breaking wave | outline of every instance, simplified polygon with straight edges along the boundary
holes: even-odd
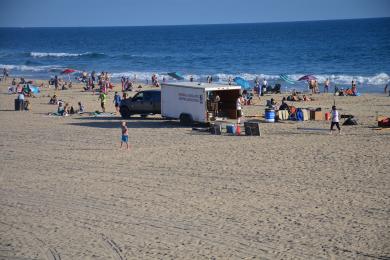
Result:
[[[14,71],[21,71],[40,72],[49,72],[53,70],[60,70],[64,68],[58,65],[45,65],[39,66],[21,65],[8,65],[0,64],[0,68],[6,68],[7,70]]]
[[[59,58],[64,57],[78,57],[83,56],[95,58],[102,57],[106,56],[105,55],[104,53],[88,52],[82,53],[62,53],[38,52],[31,52],[30,51],[29,56],[36,58],[53,57]]]

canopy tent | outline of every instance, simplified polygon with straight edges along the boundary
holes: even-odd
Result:
[[[240,77],[235,77],[233,80],[236,84],[240,86],[244,89],[247,90],[251,89],[250,82]]]

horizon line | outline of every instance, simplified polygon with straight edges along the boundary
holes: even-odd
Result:
[[[234,25],[257,24],[264,24],[287,23],[295,23],[316,22],[339,21],[361,20],[390,19],[390,16],[386,16],[384,17],[375,17],[353,18],[345,18],[329,19],[307,20],[303,20],[281,21],[259,22],[248,22],[226,23],[207,23],[201,24],[203,23],[197,24],[172,24],[150,25],[106,25],[84,26],[16,26],[8,26],[4,27],[0,26],[0,29],[21,29],[28,28],[26,29],[41,28],[99,28],[122,27],[153,27],[188,26],[197,26],[220,25]]]

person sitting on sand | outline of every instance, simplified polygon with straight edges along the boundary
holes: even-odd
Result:
[[[290,109],[287,103],[286,102],[286,98],[284,97],[283,96],[282,103],[279,108],[279,110],[285,110],[289,111]]]
[[[344,94],[348,96],[352,96],[353,95],[353,91],[351,89],[347,88]]]
[[[16,81],[14,77],[11,84],[13,86],[17,85],[16,84]]]
[[[351,90],[352,94],[350,95],[356,96],[357,92],[357,88],[356,84],[352,86]]]
[[[59,102],[58,105],[57,113],[62,116],[64,115],[64,110],[63,103],[61,102]]]
[[[49,102],[49,104],[57,104],[58,100],[56,95],[54,93],[53,98],[52,96]]]
[[[311,98],[306,96],[307,95],[303,95],[303,101],[311,101]]]
[[[66,116],[70,114],[70,108],[69,103],[66,103],[64,107],[64,116]]]

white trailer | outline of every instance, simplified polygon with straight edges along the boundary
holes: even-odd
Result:
[[[180,82],[178,83],[164,83],[161,87],[161,115],[167,118],[180,119],[181,123],[187,124],[193,122],[207,123],[212,119],[218,116],[230,119],[237,119],[236,108],[236,101],[241,91],[241,86],[236,86],[204,83],[188,82]],[[219,102],[216,101],[216,96],[219,96]]]

